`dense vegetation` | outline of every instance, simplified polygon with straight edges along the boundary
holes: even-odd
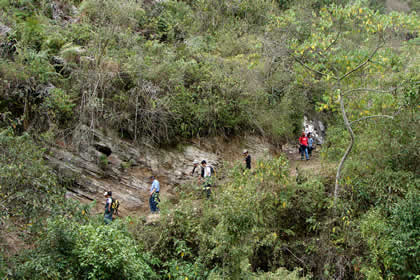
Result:
[[[0,247],[0,278],[31,279],[416,279],[420,270],[420,186],[419,168],[420,74],[419,7],[417,1],[404,2],[413,13],[389,12],[381,1],[199,0],[195,1],[87,0],[52,1],[0,0],[0,30],[11,29],[0,34],[0,233],[0,243],[17,231],[26,245],[14,257]],[[259,134],[278,144],[290,141],[300,132],[304,114],[314,116],[328,123],[328,138],[320,154],[329,167],[342,160],[342,171],[326,170],[321,174],[303,174],[299,181],[289,176],[288,162],[284,157],[258,162],[254,173],[243,173],[239,165],[227,169],[226,179],[209,202],[200,198],[194,185],[183,187],[176,204],[163,202],[160,222],[154,226],[146,225],[144,219],[127,218],[104,227],[101,218],[90,214],[89,207],[64,199],[65,186],[73,179],[58,176],[45,159],[50,145],[55,139],[68,137],[83,125],[99,129],[112,129],[125,140],[158,146],[172,145],[189,138],[223,135]]]

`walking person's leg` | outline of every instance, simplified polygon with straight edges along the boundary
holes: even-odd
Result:
[[[306,147],[304,148],[306,159],[307,160],[309,160],[308,149],[308,147]]]
[[[155,193],[154,195],[155,211],[159,213],[160,209],[159,208],[159,201],[160,203],[159,193]]]
[[[155,206],[153,195],[151,195],[149,199],[149,204],[151,212],[154,213],[156,211]]]
[[[305,159],[304,158],[304,149],[303,145],[300,145],[299,150],[301,156],[301,160]]]
[[[207,199],[209,199],[211,195],[211,186],[209,185],[206,186],[206,191]]]
[[[112,221],[112,217],[108,216],[110,215],[106,215],[105,214],[104,219],[105,224],[110,224]]]

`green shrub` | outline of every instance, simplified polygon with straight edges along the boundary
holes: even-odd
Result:
[[[379,209],[371,210],[364,218],[361,225],[362,233],[369,247],[370,251],[368,262],[363,271],[366,276],[377,274],[384,275],[386,279],[392,279],[397,276],[400,279],[413,279],[417,274],[420,268],[420,245],[419,241],[420,235],[420,196],[418,191],[413,191],[407,194],[406,199],[402,199],[390,209],[390,217],[386,217]]]
[[[30,136],[26,134],[17,137],[10,128],[9,130],[0,131],[0,201],[6,208],[2,207],[2,211],[0,211],[0,220],[7,216],[11,216],[18,220],[22,218],[26,221],[32,219],[36,220],[47,211],[51,211],[53,205],[52,201],[57,201],[63,195],[64,189],[57,182],[57,177],[53,170],[46,163],[44,159],[45,154],[45,150],[32,140]]]
[[[103,154],[102,153],[99,157],[99,161],[98,163],[100,167],[102,170],[106,170],[108,166],[109,162],[107,156]]]
[[[46,37],[46,33],[44,24],[45,18],[38,16],[32,16],[27,18],[17,26],[16,36],[19,41],[26,47],[32,49],[36,51],[40,51],[44,40]]]
[[[280,157],[270,160],[257,162],[252,172],[243,169],[242,164],[227,168],[230,173],[225,183],[214,188],[211,199],[202,201],[198,200],[203,189],[199,186],[188,189],[196,194],[189,195],[184,193],[177,205],[162,203],[160,224],[155,228],[140,226],[135,229],[135,236],[158,258],[166,261],[162,264],[166,273],[174,277],[186,277],[196,279],[217,279],[217,276],[224,275],[230,279],[265,279],[274,279],[278,275],[288,275],[285,270],[275,271],[283,265],[292,270],[297,265],[288,259],[282,249],[288,240],[305,231],[308,226],[307,217],[315,216],[326,207],[324,202],[310,202],[316,192],[322,200],[326,200],[321,183],[305,186],[304,190],[299,192],[289,180],[287,159]],[[290,274],[291,279],[298,276],[296,272]],[[261,270],[274,273],[255,273]]]
[[[0,277],[3,279],[8,279],[6,278],[8,274],[8,269],[6,265],[5,261],[3,257],[3,253],[5,252],[1,251],[0,252]],[[2,242],[1,240],[0,238],[0,242]]]
[[[73,103],[72,97],[63,90],[58,88],[54,88],[49,91],[49,95],[44,102],[46,106],[51,114],[52,119],[56,120],[60,124],[65,124],[72,120],[73,114],[73,108],[77,105]]]
[[[37,244],[37,248],[27,252],[16,272],[16,279],[133,279],[155,279],[156,276],[150,266],[152,259],[138,247],[122,225],[116,221],[110,225],[91,223],[80,224],[68,216],[49,219],[46,228]]]
[[[134,29],[137,25],[140,17],[144,16],[144,11],[138,1],[134,0],[126,0],[120,1],[112,0],[108,1],[100,0],[86,0],[81,3],[80,8],[84,15],[83,19],[87,20],[90,24],[95,25],[113,28],[129,28]]]
[[[392,209],[390,223],[388,229],[388,233],[390,236],[390,254],[392,270],[403,279],[411,279],[416,277],[420,268],[420,194],[417,190],[407,194],[406,199],[401,201]]]

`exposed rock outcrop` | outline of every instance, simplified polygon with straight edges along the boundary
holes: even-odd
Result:
[[[0,36],[4,36],[9,32],[11,31],[11,28],[7,26],[0,22]]]
[[[308,119],[305,115],[304,120],[304,129],[306,133],[311,132],[316,142],[316,144],[323,144],[326,133],[326,128],[322,121],[318,120],[312,120]]]
[[[96,212],[102,211],[105,191],[112,190],[114,197],[122,202],[120,213],[124,215],[139,211],[143,213],[148,210],[148,193],[150,185],[149,178],[152,174],[157,175],[161,185],[162,191],[161,195],[163,199],[171,199],[176,196],[175,187],[191,181],[192,179],[189,173],[192,169],[192,161],[205,159],[217,169],[222,167],[224,161],[232,161],[241,158],[241,150],[245,148],[249,150],[254,160],[258,158],[266,158],[274,153],[275,147],[257,137],[248,137],[241,139],[237,138],[227,141],[221,138],[212,138],[205,141],[196,140],[176,148],[160,149],[144,146],[140,147],[114,137],[108,136],[98,130],[92,129],[86,126],[82,126],[73,134],[72,146],[61,143],[50,150],[49,160],[58,172],[68,183],[68,197],[76,198],[84,202],[97,200]]]

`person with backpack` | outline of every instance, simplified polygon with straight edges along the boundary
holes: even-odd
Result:
[[[199,165],[199,161],[198,160],[194,160],[193,163],[193,168],[191,172],[190,173],[191,176],[195,177],[199,177],[201,173]]]
[[[108,224],[112,222],[113,217],[113,212],[112,203],[113,201],[112,196],[112,192],[110,191],[108,191],[104,193],[104,195],[106,199],[104,216],[104,220],[105,224]]]
[[[152,183],[150,190],[150,194],[149,203],[150,209],[152,214],[158,213],[159,211],[158,203],[160,202],[159,194],[160,192],[160,184],[158,180],[157,180],[155,176],[151,176],[150,179]]]
[[[214,170],[211,166],[207,166],[207,162],[204,160],[202,160],[201,165],[202,166],[201,173],[200,182],[201,180],[203,185],[203,189],[206,193],[207,200],[208,199],[209,199],[211,194],[212,178],[213,172],[214,174]]]
[[[243,149],[243,153],[245,166],[247,169],[251,169],[251,157],[248,152],[249,151],[245,149],[244,151]]]
[[[304,156],[305,154],[306,160],[309,160],[308,149],[308,138],[306,136],[305,132],[302,132],[301,137],[299,137],[299,142],[300,146],[299,149],[301,156],[301,160],[304,160]]]
[[[309,131],[307,135],[308,141],[308,154],[310,159],[312,156],[312,151],[314,148],[314,139],[312,137],[312,133],[310,132]]]

